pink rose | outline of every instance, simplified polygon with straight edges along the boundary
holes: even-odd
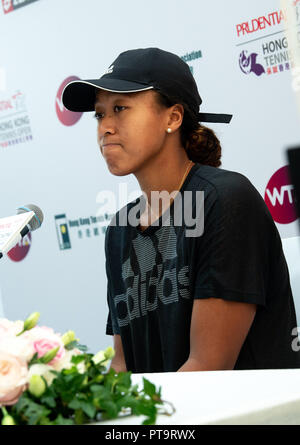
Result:
[[[53,349],[58,347],[60,348],[57,353],[53,360],[49,361],[49,365],[51,365],[62,358],[65,354],[65,351],[64,346],[62,346],[60,342],[54,340],[48,339],[42,339],[34,342],[34,346],[35,350],[38,354],[38,358],[39,358],[43,356],[49,351]]]
[[[17,357],[11,355],[7,353],[0,351],[0,405],[13,405],[16,403],[23,392],[26,389],[28,381],[28,370],[27,363],[23,360]]]
[[[37,326],[32,329],[24,333],[24,338],[31,340],[35,351],[38,353],[38,358],[39,358],[52,349],[58,347],[60,348],[55,358],[49,363],[50,365],[54,363],[64,357],[66,351],[65,350],[63,342],[61,338],[60,334],[55,333],[52,328],[44,327],[39,327]]]
[[[24,334],[33,341],[33,345],[35,350],[38,354],[38,358],[39,358],[52,349],[58,347],[60,348],[56,356],[49,364],[52,364],[61,359],[65,355],[65,350],[63,342],[60,335],[55,333],[52,328],[44,327],[35,327]]]

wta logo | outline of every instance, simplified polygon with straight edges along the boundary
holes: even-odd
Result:
[[[8,13],[32,3],[37,1],[39,0],[2,0],[2,2],[3,10],[5,14]]]
[[[11,260],[15,262],[19,262],[23,260],[27,255],[31,246],[32,239],[30,233],[28,233],[20,242],[7,253],[7,255]]]
[[[290,181],[288,166],[284,166],[275,172],[268,182],[265,192],[264,198],[270,212],[275,222],[282,224],[288,224],[297,220],[297,215],[294,202],[295,204],[294,188]]]
[[[77,77],[75,76],[71,76],[67,78],[66,78],[60,86],[56,96],[56,102],[55,100],[56,109],[56,113],[61,123],[66,126],[70,126],[74,125],[78,122],[81,117],[83,113],[81,112],[74,112],[70,111],[64,107],[62,100],[62,93],[64,89],[65,86],[70,82],[76,80],[81,80]]]
[[[3,10],[5,14],[10,12],[14,10],[12,2],[12,0],[2,0],[2,2]]]

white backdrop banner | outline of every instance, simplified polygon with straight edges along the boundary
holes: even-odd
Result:
[[[97,145],[94,113],[71,113],[61,103],[61,92],[69,80],[99,78],[123,50],[153,46],[176,53],[188,63],[197,83],[203,102],[201,112],[233,113],[231,125],[210,124],[223,144],[222,168],[240,172],[249,178],[264,198],[283,239],[292,238],[294,243],[299,242],[298,222],[294,207],[294,191],[288,176],[286,148],[300,144],[300,129],[295,90],[298,80],[290,72],[296,68],[285,29],[288,25],[280,0],[212,1],[190,0],[186,2],[170,0],[145,2],[138,0],[112,0],[105,2],[94,0],[2,0],[0,6],[0,151],[2,196],[0,218],[13,214],[18,206],[30,203],[40,206],[45,216],[43,227],[26,238],[0,260],[0,283],[4,315],[12,319],[23,319],[31,312],[41,312],[41,324],[53,326],[60,333],[73,328],[81,342],[88,345],[93,353],[112,344],[112,338],[104,335],[107,316],[104,241],[105,230],[115,211],[142,193],[134,176],[118,177],[111,175]],[[289,0],[295,16],[293,44],[300,43],[300,0]]]

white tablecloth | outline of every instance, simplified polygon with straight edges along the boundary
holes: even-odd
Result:
[[[132,384],[139,383],[141,389],[143,376],[156,385],[162,387],[162,398],[172,403],[177,411],[171,416],[159,415],[155,425],[169,425],[234,424],[300,424],[300,368],[291,370],[271,370],[237,371],[189,372],[165,373],[132,374]],[[98,422],[103,425],[140,425],[145,418],[144,416],[133,416],[125,418],[120,418],[108,421]]]

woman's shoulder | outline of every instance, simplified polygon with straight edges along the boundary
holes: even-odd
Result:
[[[198,167],[195,171],[193,183],[196,187],[197,183],[204,188],[210,188],[215,190],[218,194],[229,193],[229,192],[234,193],[234,192],[241,193],[246,192],[259,193],[248,177],[243,174],[239,172],[212,166],[200,164],[197,164]]]
[[[230,182],[236,183],[245,182],[250,182],[250,180],[243,174],[239,172],[218,167],[214,167],[209,165],[207,165],[196,163],[195,176],[213,184],[225,183]]]
[[[204,198],[207,204],[219,203],[223,210],[230,211],[234,208],[244,209],[246,211],[254,210],[254,212],[258,211],[269,217],[269,212],[263,197],[256,187],[253,184],[250,179],[240,172],[223,169],[200,164],[188,189],[196,190],[200,190],[204,191]]]

